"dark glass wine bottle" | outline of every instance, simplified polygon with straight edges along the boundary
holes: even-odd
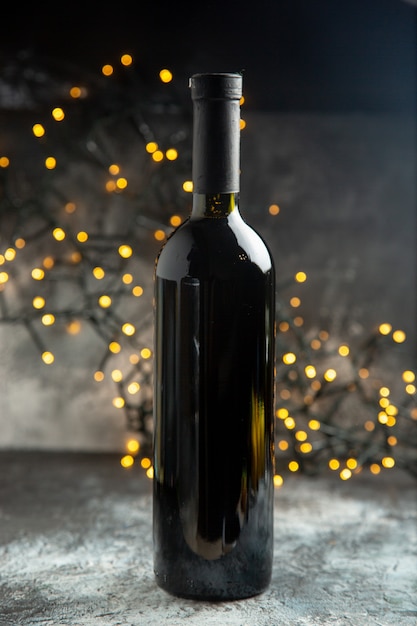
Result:
[[[155,273],[154,468],[153,526],[154,540],[154,568],[157,584],[172,594],[188,598],[222,600],[244,598],[263,592],[270,582],[273,551],[273,412],[275,281],[273,261],[263,239],[242,220],[238,207],[240,154],[240,105],[242,78],[239,73],[195,74],[190,80],[194,111],[193,146],[193,205],[190,217],[169,237],[158,256]]]

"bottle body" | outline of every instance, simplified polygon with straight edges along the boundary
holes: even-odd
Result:
[[[185,597],[212,599],[232,599],[252,596],[264,590],[270,582],[273,548],[273,408],[275,281],[273,262],[263,241],[241,218],[234,194],[230,194],[231,203],[228,211],[202,213],[197,210],[170,237],[160,253],[155,270],[154,496],[153,511],[154,546],[154,569],[158,584],[168,592]],[[224,207],[225,193],[217,205]]]

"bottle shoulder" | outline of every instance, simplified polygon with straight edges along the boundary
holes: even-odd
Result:
[[[259,234],[241,218],[239,214],[232,214],[225,218],[216,219],[210,218],[193,219],[189,218],[173,232],[162,248],[157,259],[156,274],[164,278],[175,278],[182,276],[207,274],[244,271],[245,267],[254,266],[262,273],[273,272],[273,260],[265,242]]]

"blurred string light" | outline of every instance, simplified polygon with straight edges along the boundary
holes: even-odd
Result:
[[[29,164],[35,175],[25,182],[23,195],[16,194],[24,165],[14,153],[0,155],[0,323],[23,325],[46,367],[56,362],[49,328],[53,327],[73,337],[81,335],[86,324],[93,328],[103,345],[102,355],[92,376],[93,384],[114,386],[113,407],[124,414],[129,435],[120,464],[125,468],[138,466],[152,479],[152,350],[149,344],[152,326],[152,293],[146,276],[140,274],[136,261],[147,261],[150,268],[158,250],[172,229],[180,225],[189,212],[193,186],[188,177],[191,167],[191,119],[169,92],[174,73],[164,67],[154,78],[153,91],[143,85],[132,55],[125,51],[117,61],[104,63],[94,78],[80,75],[69,88],[67,79],[55,102],[42,102],[34,111],[26,142],[38,142],[38,162]],[[417,477],[417,431],[416,372],[405,368],[394,381],[380,381],[378,358],[388,348],[406,343],[406,333],[383,321],[358,347],[334,339],[325,328],[314,332],[304,328],[302,290],[309,273],[302,268],[277,288],[277,315],[276,472],[273,485],[281,487],[288,473],[335,472],[345,482],[365,469],[375,475],[399,466]],[[91,183],[85,197],[72,184],[62,184],[74,167],[91,168]],[[64,284],[77,292],[76,304],[62,308],[55,286]],[[281,215],[281,207],[275,202],[265,208],[272,220]],[[141,303],[132,316],[132,302]],[[40,85],[33,85],[33,100]],[[104,216],[93,213],[97,205]],[[398,377],[402,385],[398,396]]]

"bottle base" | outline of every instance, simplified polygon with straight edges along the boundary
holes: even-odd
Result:
[[[169,581],[166,576],[162,576],[155,570],[155,579],[158,586],[167,593],[176,597],[198,601],[221,602],[242,600],[257,596],[263,593],[268,589],[270,581],[268,581],[262,586],[254,586],[243,583],[226,584],[220,588],[214,584],[200,583],[188,578],[184,581]]]

